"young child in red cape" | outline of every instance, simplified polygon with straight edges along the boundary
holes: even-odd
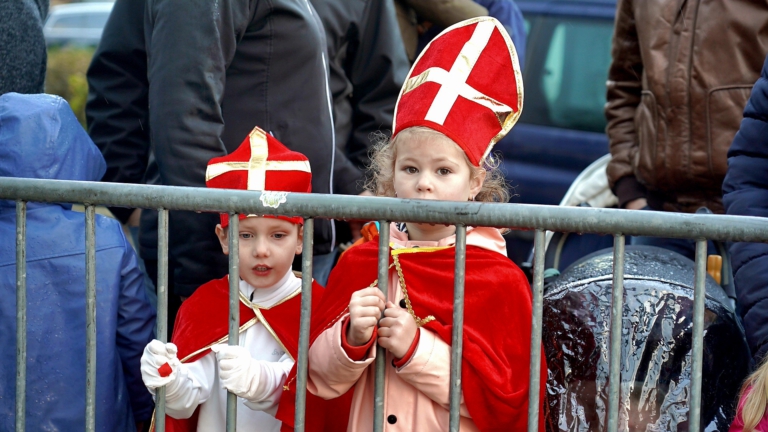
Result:
[[[294,256],[302,252],[303,218],[240,215],[239,232],[240,345],[227,346],[229,307],[229,277],[212,281],[200,287],[182,305],[176,318],[172,342],[167,344],[154,340],[145,349],[141,361],[142,379],[151,393],[161,386],[166,386],[166,430],[170,432],[205,431],[225,431],[227,390],[238,396],[237,431],[270,432],[293,430],[275,418],[286,378],[297,357],[301,301],[301,278],[293,273],[291,268]],[[209,162],[206,175],[207,186],[215,188],[310,193],[311,175],[309,162],[304,155],[291,151],[257,126],[236,151],[224,157],[214,158]],[[309,430],[335,430],[333,426],[326,427],[324,415],[329,409],[326,402],[308,394],[307,420]],[[221,214],[221,223],[215,229],[224,253],[229,255],[228,236],[228,215]],[[312,291],[312,305],[318,305],[323,288],[314,283]]]
[[[333,270],[318,314],[314,314],[309,359],[309,391],[327,400],[353,392],[347,431],[372,431],[376,345],[386,348],[385,430],[431,432],[449,429],[449,391],[455,251],[455,227],[439,224],[393,223],[389,227],[391,243],[390,267],[387,302],[377,286],[378,237],[348,250]],[[504,28],[494,18],[482,17],[456,24],[435,38],[416,61],[398,98],[392,140],[378,147],[373,157],[373,192],[380,196],[455,201],[507,202],[508,194],[502,177],[489,154],[494,144],[512,128],[522,110],[523,84],[516,51]],[[527,427],[532,296],[526,277],[506,256],[505,242],[497,228],[468,227],[466,241],[466,285],[460,418],[461,431],[524,431]],[[546,364],[542,355],[541,382],[546,382]],[[542,385],[540,401],[546,400]],[[544,429],[543,413],[538,424]]]

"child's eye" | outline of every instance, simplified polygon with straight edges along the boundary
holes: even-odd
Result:
[[[274,238],[279,240],[280,239],[284,238],[287,235],[283,233],[276,233],[272,235]]]
[[[439,175],[447,175],[451,173],[451,170],[447,168],[441,168],[437,171]]]
[[[417,168],[410,166],[408,166],[404,168],[404,171],[409,174],[414,174],[418,172]]]
[[[240,233],[240,238],[243,239],[250,239],[252,238],[252,234],[248,233]]]

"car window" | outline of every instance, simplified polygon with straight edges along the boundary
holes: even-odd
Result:
[[[109,16],[109,12],[98,12],[96,13],[90,13],[85,16],[85,22],[83,26],[84,28],[95,29],[103,29],[105,26]]]
[[[55,29],[80,28],[83,24],[83,17],[80,15],[65,15],[57,17],[55,21],[52,23],[51,27]]]
[[[539,58],[528,60],[534,62],[526,77],[526,98],[522,121],[535,124],[588,131],[604,132],[606,122],[603,111],[606,100],[606,78],[611,59],[611,42],[613,27],[611,20],[581,19],[567,17],[541,17],[537,46],[532,51],[536,52]]]

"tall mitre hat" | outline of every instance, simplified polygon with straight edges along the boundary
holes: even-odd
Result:
[[[311,192],[311,169],[307,157],[300,153],[291,150],[259,127],[255,127],[235,151],[225,156],[211,159],[208,163],[206,174],[206,185],[210,188],[307,193]],[[302,217],[273,216],[265,215],[264,217],[276,217],[297,224],[303,223]],[[221,225],[225,228],[228,224],[228,214],[221,214]],[[240,215],[240,219],[262,215]]]
[[[523,103],[523,88],[522,75],[516,50],[507,32],[500,22],[491,17],[478,17],[458,23],[446,29],[430,42],[415,62],[400,93],[396,107],[393,128],[393,136],[410,127],[421,126],[433,129],[447,136],[462,148],[473,165],[478,166],[488,155],[495,144],[505,136],[517,121],[522,111]]]

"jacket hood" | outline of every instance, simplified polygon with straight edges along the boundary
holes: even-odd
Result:
[[[25,95],[16,93],[7,93],[0,96],[0,177],[8,177],[65,180],[96,181],[100,180],[106,169],[105,161],[99,150],[80,124],[66,101],[60,97],[46,94]]]

